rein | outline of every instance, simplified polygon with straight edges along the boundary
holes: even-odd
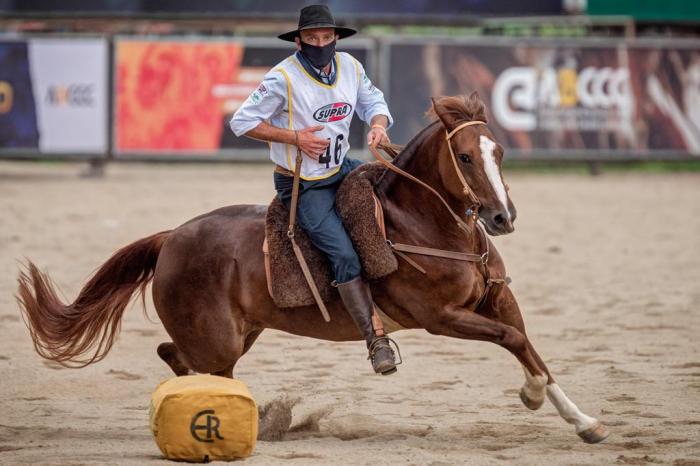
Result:
[[[419,184],[427,189],[437,197],[445,207],[455,221],[458,227],[466,234],[470,233],[469,227],[460,216],[455,213],[444,198],[433,188],[426,183],[406,172],[387,160],[378,152],[376,148],[370,147],[370,151],[377,160],[390,170]],[[451,156],[456,173],[462,185],[462,193],[473,203],[470,209],[472,219],[476,221],[478,214],[478,209],[480,202],[478,198],[470,187],[459,169],[451,143],[451,138],[459,131],[467,126],[480,125],[487,125],[482,121],[471,121],[460,124],[450,132],[446,132],[446,140]],[[488,242],[486,242],[486,253],[488,256]]]
[[[445,137],[456,173],[462,185],[462,191],[472,204],[468,211],[483,242],[485,251],[481,254],[458,252],[405,244],[395,243],[387,238],[387,242],[394,252],[423,274],[427,273],[424,269],[404,253],[411,253],[471,262],[478,262],[484,267],[485,288],[476,305],[475,310],[480,308],[486,301],[493,285],[507,283],[507,279],[491,279],[487,264],[489,256],[489,243],[483,228],[476,223],[480,201],[469,185],[459,169],[455,154],[452,147],[451,139],[457,132],[466,127],[476,125],[487,125],[482,121],[470,121],[461,124],[451,131],[446,133]],[[330,322],[330,316],[324,304],[302,252],[295,240],[294,230],[296,222],[296,215],[302,158],[301,150],[297,145],[297,154],[295,166],[288,230],[287,234],[292,244],[293,250],[314,298],[325,321]],[[370,151],[379,162],[392,171],[421,185],[437,197],[445,207],[461,230],[468,236],[471,232],[469,226],[459,215],[455,213],[444,198],[431,186],[396,166],[382,157],[375,148],[370,147]]]
[[[297,146],[297,154],[295,164],[289,222],[287,234],[292,244],[293,251],[302,270],[304,276],[315,300],[323,317],[326,322],[330,322],[331,318],[316,285],[310,270],[301,250],[295,240],[295,235],[294,231],[295,227],[300,179],[300,175],[302,163],[302,154],[301,149]]]

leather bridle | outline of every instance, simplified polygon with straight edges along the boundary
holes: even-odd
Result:
[[[485,303],[494,284],[500,284],[507,283],[507,279],[491,278],[487,263],[489,258],[489,243],[483,228],[477,223],[480,201],[468,184],[460,170],[451,142],[452,137],[465,127],[476,125],[487,125],[482,121],[468,121],[457,126],[451,131],[447,131],[445,136],[456,173],[462,185],[462,192],[471,203],[471,207],[467,212],[472,219],[484,245],[484,252],[480,254],[451,251],[393,242],[387,238],[387,242],[392,249],[412,266],[422,273],[428,273],[404,253],[410,253],[480,263],[484,271],[485,288],[474,309],[478,309]],[[296,215],[302,159],[301,149],[297,145],[297,154],[294,174],[292,196],[290,208],[290,217],[287,234],[291,241],[293,249],[314,298],[325,321],[330,322],[330,316],[326,308],[303,255],[295,240],[294,232],[296,221]],[[370,150],[376,159],[390,170],[419,184],[434,194],[446,208],[458,226],[465,234],[470,235],[472,231],[469,226],[459,215],[454,212],[448,203],[434,188],[412,175],[397,167],[380,155],[376,148],[370,146]]]
[[[468,126],[479,125],[487,125],[484,121],[475,120],[462,123],[451,131],[446,131],[446,140],[451,156],[455,171],[463,187],[463,193],[472,203],[471,207],[466,211],[476,220],[477,220],[479,208],[481,204],[479,199],[470,187],[467,182],[459,167],[456,156],[452,147],[451,138],[462,129]]]
[[[472,219],[476,221],[478,217],[478,213],[481,203],[478,197],[470,187],[460,169],[451,142],[452,137],[465,127],[477,125],[487,125],[484,121],[475,120],[462,123],[450,131],[445,130],[445,137],[456,174],[462,185],[462,191],[466,198],[471,202],[471,206],[467,211]],[[470,228],[462,219],[459,215],[455,213],[444,198],[433,188],[426,183],[406,172],[387,160],[378,152],[376,148],[370,147],[370,151],[377,160],[390,170],[419,184],[433,193],[441,202],[446,208],[453,218],[460,229],[466,234],[471,234]]]
[[[471,206],[467,211],[468,216],[473,220],[476,229],[480,235],[480,240],[484,245],[484,252],[480,254],[459,252],[399,243],[394,242],[387,238],[387,243],[398,255],[423,274],[428,272],[403,253],[411,253],[471,262],[478,262],[482,265],[484,273],[485,289],[475,305],[475,310],[479,309],[487,300],[494,285],[499,284],[506,284],[510,282],[510,278],[492,278],[488,266],[489,252],[489,242],[483,229],[477,222],[479,209],[481,202],[467,182],[459,167],[451,142],[453,136],[466,127],[477,125],[487,125],[484,121],[475,120],[462,123],[450,131],[446,131],[445,137],[455,171],[462,185],[462,191],[466,198],[471,202]],[[374,148],[370,147],[371,152],[377,160],[390,170],[419,184],[434,194],[446,208],[455,221],[457,225],[465,234],[469,235],[473,232],[460,216],[455,213],[444,198],[433,188],[426,183],[406,172],[387,160]]]

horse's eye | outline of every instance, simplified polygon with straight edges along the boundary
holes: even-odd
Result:
[[[471,159],[469,155],[465,154],[459,154],[459,157],[460,161],[466,164],[470,164],[471,163]]]

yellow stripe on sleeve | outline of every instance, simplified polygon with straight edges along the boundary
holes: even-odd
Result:
[[[276,69],[281,72],[286,80],[287,86],[288,110],[288,127],[290,130],[294,130],[293,125],[293,113],[292,92],[292,88],[291,81],[287,73],[283,68]],[[288,169],[293,171],[297,168],[292,163],[291,151],[291,147],[288,143],[286,146],[287,152],[287,157]]]

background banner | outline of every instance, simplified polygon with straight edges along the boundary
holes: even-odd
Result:
[[[26,42],[10,42],[0,41],[0,151],[10,149],[37,149],[39,144],[39,134],[29,61],[28,47]]]
[[[107,129],[108,99],[107,87],[108,71],[108,48],[106,40],[94,39],[30,39],[29,46],[31,75],[37,109],[38,123],[40,136],[39,145],[41,152],[96,153],[104,153],[107,149]]]
[[[106,39],[91,39],[47,38],[0,42],[0,152],[20,152],[26,154],[87,154],[105,156],[108,147],[107,132],[108,97],[107,90],[108,66],[108,47]]]
[[[700,156],[700,41],[673,41],[642,39],[634,41],[549,39],[545,40],[477,39],[472,40],[389,38],[378,42],[348,39],[339,44],[364,64],[373,80],[385,93],[396,122],[390,133],[393,142],[405,143],[427,123],[424,117],[431,96],[465,94],[478,90],[487,107],[490,127],[512,158],[583,159],[645,159],[684,158]],[[113,62],[110,58],[107,38],[44,38],[0,39],[0,155],[107,156],[110,151],[108,127],[113,133],[111,152],[124,157],[211,157],[244,160],[259,159],[268,149],[264,143],[233,135],[227,125],[233,113],[259,84],[268,70],[293,52],[294,47],[274,39],[184,38],[147,39],[140,37],[115,38]],[[364,124],[353,122],[349,142],[355,151],[365,151]],[[383,59],[378,61],[380,74],[374,72],[375,49]],[[108,90],[110,72],[114,86]]]
[[[262,81],[265,74],[275,65],[294,52],[294,47],[279,41],[190,40],[154,40],[118,38],[115,45],[115,102],[114,151],[116,155],[166,157],[172,154],[203,156],[217,156],[240,157],[246,149],[256,150],[254,157],[258,158],[261,151],[267,151],[267,144],[244,137],[236,138],[229,128],[229,121],[233,114]],[[363,127],[359,120],[353,123],[349,143],[356,148],[364,147]],[[338,48],[350,52],[360,61],[366,60],[367,52],[364,46]]]
[[[125,40],[117,42],[115,50],[116,59],[116,114],[115,149],[117,153],[131,152],[185,151],[189,153],[215,154],[219,149],[223,129],[223,99],[217,96],[216,87],[229,83],[239,72],[243,48],[240,44],[228,42],[137,41]]]
[[[406,142],[427,123],[423,116],[430,102],[430,96],[467,94],[476,89],[487,106],[490,127],[500,142],[519,156],[536,156],[562,158],[574,156],[621,158],[686,154],[700,155],[700,43],[695,47],[633,47],[622,42],[608,45],[549,41],[543,45],[510,41],[496,45],[480,43],[459,44],[437,41],[419,44],[395,42],[390,44],[389,104],[398,121],[391,134],[396,142]]]

